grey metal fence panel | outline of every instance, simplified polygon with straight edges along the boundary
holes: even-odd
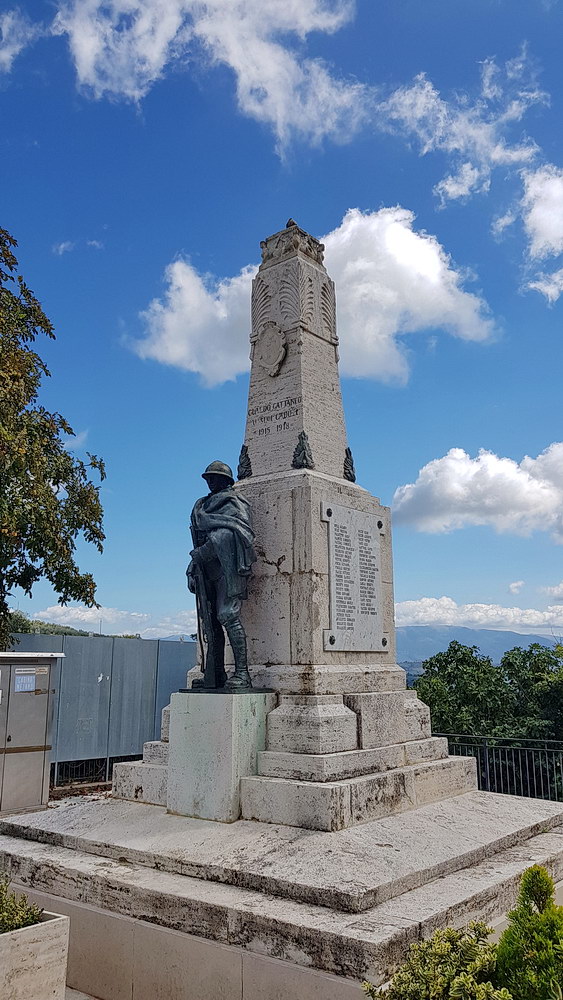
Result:
[[[487,791],[563,801],[563,741],[473,735],[469,734],[434,734],[444,736],[448,739],[449,753],[453,755],[474,756],[477,762],[477,776],[479,789]]]
[[[52,760],[65,761],[107,757],[108,721],[111,681],[111,671],[113,638],[109,637],[92,637],[64,636],[63,650],[65,654],[61,671],[58,726],[56,750]]]
[[[65,652],[65,657],[52,670],[53,716],[49,742],[53,745],[52,762],[97,760],[113,757],[140,755],[144,741],[160,738],[160,718],[162,709],[170,700],[170,694],[185,685],[187,671],[196,664],[196,643],[189,642],[124,639],[117,637],[48,635],[35,633],[16,635],[20,642],[13,647],[20,652]]]
[[[158,642],[157,682],[154,725],[154,739],[160,739],[161,711],[169,703],[171,692],[177,691],[182,687],[186,687],[186,677],[188,670],[195,666],[196,658],[196,642],[183,642],[170,640]]]
[[[16,633],[13,638],[19,641],[12,644],[11,650],[19,652],[63,652],[63,635],[44,635],[32,633]],[[52,664],[50,677],[52,697],[49,714],[49,725],[47,735],[47,743],[52,746],[51,760],[55,759],[55,748],[57,740],[60,683],[61,659]]]
[[[115,637],[114,642],[111,699],[110,706],[108,752],[108,757],[133,755],[141,752],[143,742],[153,739],[155,708],[157,653],[158,643],[140,639],[127,639]]]

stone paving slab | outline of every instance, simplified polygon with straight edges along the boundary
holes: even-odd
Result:
[[[354,828],[328,833],[242,821],[226,825],[170,815],[162,808],[109,799],[67,799],[43,812],[1,818],[0,833],[209,881],[219,882],[350,912],[361,912],[438,878],[474,865],[563,823],[563,803],[480,792],[472,792]]]
[[[454,872],[361,913],[348,913],[262,894],[253,890],[163,872],[78,851],[0,835],[0,868],[7,871],[15,884],[55,895],[215,941],[358,980],[366,977],[378,985],[387,981],[412,942],[429,936],[437,926],[461,926],[476,916],[490,920],[500,917],[515,902],[520,874],[533,863],[546,865],[556,881],[563,878],[563,826],[498,854],[460,872]],[[340,877],[336,867],[332,877]]]

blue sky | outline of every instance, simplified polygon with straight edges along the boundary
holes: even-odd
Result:
[[[563,145],[562,2],[503,0],[356,0],[59,0],[4,7],[0,14],[2,223],[18,240],[21,269],[56,327],[57,341],[37,345],[53,373],[41,392],[44,405],[64,413],[76,431],[75,451],[102,454],[109,474],[102,490],[107,541],[102,557],[80,544],[79,565],[95,574],[101,611],[59,606],[46,583],[15,602],[26,612],[81,627],[159,635],[193,630],[193,600],[185,588],[189,510],[202,491],[201,470],[216,456],[235,464],[243,440],[247,387],[250,279],[259,259],[259,240],[283,227],[288,216],[326,243],[326,266],[336,282],[343,393],[349,435],[360,483],[393,507],[397,623],[452,624],[563,633],[563,443],[561,429],[561,317],[563,285]]]

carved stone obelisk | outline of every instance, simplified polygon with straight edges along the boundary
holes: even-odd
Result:
[[[253,284],[252,297],[251,359],[252,364],[245,438],[245,444],[253,476],[261,476],[296,468],[314,468],[317,472],[343,478],[347,445],[337,363],[338,359],[334,285],[323,265],[323,245],[294,224],[262,243],[263,260]]]
[[[246,818],[327,830],[345,827],[476,787],[474,761],[463,758],[448,759],[446,742],[431,738],[428,709],[405,689],[405,672],[396,665],[390,521],[389,509],[355,483],[354,465],[346,434],[339,383],[334,286],[323,265],[323,245],[290,220],[286,228],[262,242],[262,260],[252,291],[251,371],[246,429],[236,487],[251,504],[258,556],[242,616],[248,638],[248,662],[254,684],[279,692],[279,704],[267,717],[266,749],[258,754],[258,775],[241,780],[242,815]]]

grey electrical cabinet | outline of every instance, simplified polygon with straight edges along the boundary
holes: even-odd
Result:
[[[50,746],[48,740],[54,699],[51,687],[51,670],[62,653],[0,653],[0,813],[9,813],[46,806],[49,792]]]

